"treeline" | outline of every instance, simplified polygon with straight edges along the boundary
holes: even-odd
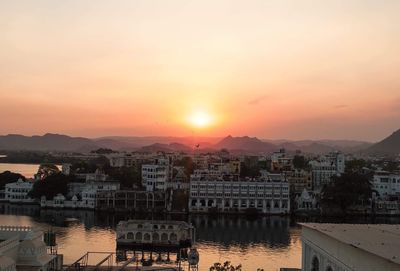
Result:
[[[55,156],[50,153],[46,152],[34,151],[1,151],[0,149],[0,154],[7,156],[0,158],[0,163],[20,163],[33,164],[52,163],[56,164],[69,163],[77,162],[77,158],[65,157]]]

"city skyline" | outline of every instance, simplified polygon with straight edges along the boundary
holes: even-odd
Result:
[[[228,135],[241,136],[245,135],[268,139],[350,139],[377,142],[400,128],[400,85],[397,72],[400,68],[400,30],[397,17],[400,3],[396,1],[375,2],[371,1],[326,1],[322,3],[310,1],[220,1],[216,3],[212,1],[119,1],[118,5],[105,1],[87,2],[20,1],[0,3],[1,57],[0,76],[1,123],[0,134],[40,135],[49,132],[88,137],[98,137],[112,135],[141,136],[199,136],[222,137]]]

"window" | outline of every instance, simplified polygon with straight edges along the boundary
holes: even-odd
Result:
[[[319,271],[319,261],[317,257],[315,256],[314,256],[312,261],[311,270],[312,271]]]

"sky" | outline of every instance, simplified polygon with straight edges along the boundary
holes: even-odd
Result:
[[[97,1],[79,0],[58,1],[50,0],[2,0],[0,6],[0,134],[43,134],[49,132],[91,137],[110,135],[143,136],[208,136],[245,135],[274,139],[350,139],[378,141],[400,128],[400,1],[394,0],[373,1],[369,0],[326,1],[212,0],[158,0]]]

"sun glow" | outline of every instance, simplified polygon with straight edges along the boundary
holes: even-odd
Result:
[[[199,128],[204,128],[210,125],[212,121],[212,120],[211,116],[207,113],[203,111],[195,111],[197,112],[193,112],[189,117],[189,123],[193,126]]]

